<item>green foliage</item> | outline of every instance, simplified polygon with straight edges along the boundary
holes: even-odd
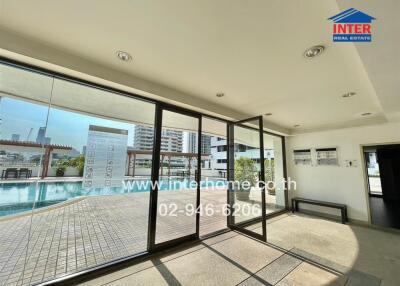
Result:
[[[34,158],[29,161],[37,166],[40,164],[41,158],[42,157],[38,156]]]
[[[275,180],[275,171],[274,162],[273,158],[272,160],[265,159],[265,165],[264,163],[265,173],[265,181],[267,182],[271,181],[271,182]]]
[[[75,158],[70,160],[70,162],[69,162],[71,167],[74,167],[78,169],[80,177],[81,176],[83,176],[84,166],[85,160],[85,156],[83,155],[81,155]]]
[[[61,177],[64,176],[65,171],[66,169],[69,165],[69,161],[64,159],[57,161],[57,165],[56,174],[57,177]]]
[[[255,164],[255,162],[249,158],[244,157],[240,157],[240,158],[235,160],[235,181],[236,181],[240,182],[240,186],[245,180],[249,182],[252,187],[256,184],[256,180],[257,170]],[[245,189],[239,188],[239,191],[249,191],[249,189]]]

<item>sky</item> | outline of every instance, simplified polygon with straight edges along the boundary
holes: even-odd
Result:
[[[95,125],[128,130],[128,146],[133,146],[134,138],[134,124],[84,115],[79,113],[66,111],[43,105],[5,97],[1,97],[0,108],[0,116],[2,120],[0,128],[1,139],[10,140],[13,134],[20,134],[20,141],[35,141],[40,127],[46,126],[47,115],[48,117],[46,136],[51,138],[51,144],[68,145],[80,152],[87,143],[89,125]],[[187,150],[188,135],[184,133],[183,151]],[[29,137],[28,136],[32,127],[32,131]]]
[[[89,125],[95,125],[128,130],[128,146],[132,146],[133,142],[134,124],[127,123],[103,119],[53,108],[50,109],[46,106],[9,98],[1,97],[0,112],[2,120],[1,127],[1,139],[9,140],[13,134],[20,134],[20,141],[35,141],[40,127],[46,126],[46,120],[48,114],[48,121],[46,133],[46,137],[51,137],[51,144],[56,144],[72,146],[75,149],[80,152],[86,144]],[[28,135],[31,128],[33,129],[28,139]]]

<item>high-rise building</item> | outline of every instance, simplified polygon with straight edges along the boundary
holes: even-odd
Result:
[[[207,135],[202,135],[201,144],[201,153],[204,154],[211,154],[211,136]],[[189,134],[188,143],[188,152],[191,153],[197,153],[198,148],[197,147],[197,142],[198,142],[196,133],[191,133]]]
[[[212,160],[211,161],[211,165],[214,170],[225,171],[226,171],[227,167],[227,140],[219,137],[214,137],[214,135],[211,139],[211,156]]]
[[[227,140],[223,138],[217,137],[211,137],[211,155],[212,159],[211,165],[213,170],[219,170],[223,171],[227,169]],[[239,157],[243,156],[251,159],[258,163],[259,163],[259,149],[249,146],[241,144],[235,144],[234,149],[235,157]],[[274,158],[274,149],[265,149],[264,154],[264,159],[269,159]]]
[[[51,138],[45,136],[46,131],[46,127],[40,127],[38,131],[37,137],[36,139],[36,143],[47,145],[49,145],[51,142]]]
[[[45,131],[46,131],[45,127],[40,127],[37,134],[36,141],[38,143],[43,143],[45,136]]]
[[[150,126],[138,125],[136,125],[134,131],[134,149],[139,150],[144,150],[151,151],[153,148],[154,128]]]
[[[161,146],[161,152],[173,152],[182,153],[183,149],[183,133],[184,132],[170,129],[162,129]],[[149,151],[153,150],[154,132],[154,128],[149,126],[137,125],[134,132],[134,143],[133,149],[138,150],[142,150]],[[169,160],[169,162],[172,166],[176,168],[184,166],[184,157],[175,157]],[[136,164],[144,166],[152,164],[151,158],[144,156],[144,157],[136,159]]]
[[[13,141],[19,141],[20,139],[20,134],[12,134],[11,139]]]
[[[182,152],[183,144],[183,133],[184,132],[170,129],[162,129],[161,151],[168,152]],[[149,126],[139,125],[135,126],[134,137],[134,149],[139,150],[145,150],[149,151],[153,149],[154,133],[154,128]]]
[[[161,143],[161,151],[170,152],[182,152],[183,150],[183,133],[184,132],[175,130],[169,129],[164,129],[162,130]]]

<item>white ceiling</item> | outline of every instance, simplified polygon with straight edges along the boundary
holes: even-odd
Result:
[[[394,13],[400,10],[395,0],[379,1],[339,1],[339,7],[335,0],[290,0],[260,1],[218,0],[186,1],[182,0],[122,1],[77,0],[61,1],[0,0],[0,55],[17,57],[13,52],[69,68],[68,73],[80,72],[132,88],[147,96],[169,101],[180,102],[186,106],[236,119],[272,112],[273,116],[265,117],[267,127],[285,133],[311,131],[379,123],[400,119],[400,97],[395,93],[399,90],[399,40],[397,36],[399,21]],[[332,43],[331,23],[326,19],[342,10],[352,6],[378,18],[373,25],[373,43],[355,46],[350,43]],[[305,49],[316,44],[326,45],[326,53],[309,61],[302,56]],[[133,57],[133,61],[126,63],[119,61],[114,54],[118,50],[128,51]],[[353,90],[358,95],[344,100],[340,95]],[[218,92],[223,92],[227,95],[220,99],[214,95]],[[373,116],[361,117],[363,112],[372,112]],[[299,128],[292,128],[296,124],[301,124]]]

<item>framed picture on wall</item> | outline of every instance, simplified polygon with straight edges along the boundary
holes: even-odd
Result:
[[[295,165],[311,165],[311,149],[304,149],[300,150],[293,150],[294,162]]]
[[[315,149],[316,153],[316,159],[317,165],[321,166],[322,165],[333,166],[337,166],[338,164],[338,155],[337,148],[317,148],[319,149]]]

